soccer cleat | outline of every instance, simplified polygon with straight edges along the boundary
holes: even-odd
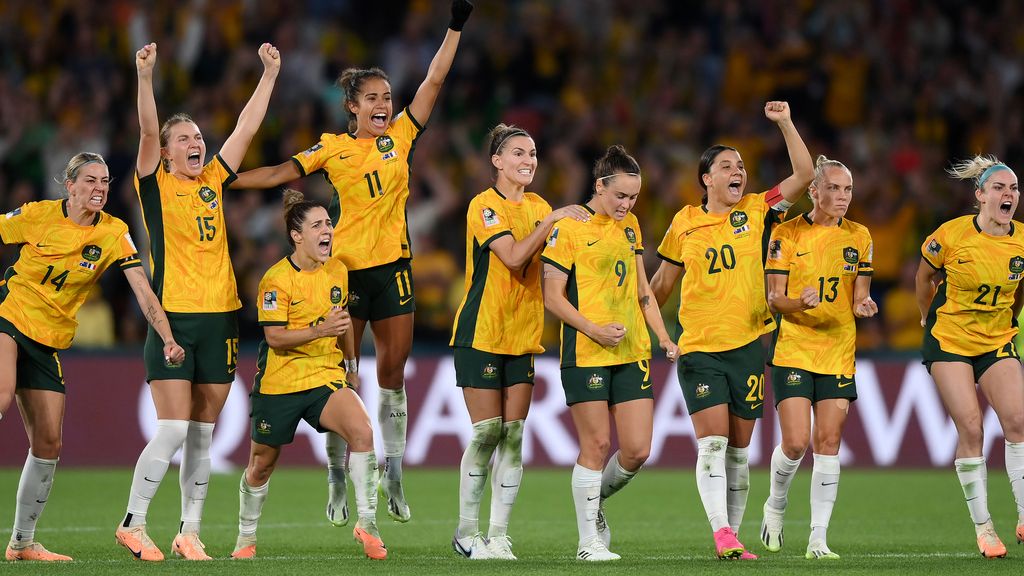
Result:
[[[587,561],[612,561],[621,559],[621,556],[612,552],[605,547],[599,536],[594,535],[579,546],[576,557],[580,560]]]
[[[1017,525],[1016,532],[1016,536],[1018,544],[1024,543],[1024,523]]]
[[[403,487],[400,481],[394,481],[386,479],[386,474],[382,474],[378,482],[378,490],[380,499],[386,503],[387,511],[390,517],[396,521],[402,523],[408,522],[411,518],[411,512],[405,499]]]
[[[72,561],[73,559],[69,556],[51,552],[37,542],[31,542],[27,546],[16,548],[12,545],[7,546],[5,557],[9,561],[41,561],[45,562],[64,561]]]
[[[130,528],[118,527],[115,533],[115,538],[117,542],[129,550],[136,559],[147,561],[164,561],[164,555],[148,535],[144,524]]]
[[[607,522],[603,508],[603,500],[602,504],[599,508],[596,520],[597,532],[602,542],[607,549],[610,545],[611,539],[611,533],[610,528]]]
[[[769,552],[779,552],[783,546],[784,540],[784,511],[772,507],[766,502],[763,508],[763,518],[761,528],[761,541]]]
[[[481,531],[467,538],[459,538],[457,534],[452,538],[452,546],[454,551],[464,557],[473,560],[480,560],[493,559],[495,556],[491,553],[488,544]]]
[[[717,556],[721,559],[737,559],[745,552],[745,547],[740,543],[735,534],[730,527],[726,526],[717,531],[713,535]]]
[[[740,555],[738,559],[741,560],[757,560],[758,556],[748,551],[744,550],[744,552]]]
[[[487,550],[493,558],[504,560],[516,560],[517,558],[513,553],[511,549],[512,540],[508,535],[496,536],[488,539],[486,547]]]
[[[239,534],[234,551],[230,555],[232,559],[253,559],[256,555],[256,535],[246,536]]]
[[[820,540],[816,540],[809,543],[804,557],[809,560],[819,559],[836,560],[840,559],[840,556],[830,550],[824,541]]]
[[[198,561],[205,560],[213,560],[210,556],[205,553],[205,546],[199,538],[198,533],[192,532],[187,533],[180,533],[176,535],[172,543],[172,551],[175,556],[188,560],[194,560]]]
[[[349,510],[347,500],[347,482],[343,480],[336,482],[329,479],[328,486],[328,500],[326,508],[326,516],[330,523],[337,527],[342,527],[348,524],[349,518]]]
[[[1002,558],[1006,556],[1007,552],[1005,546],[999,538],[994,529],[990,528],[978,535],[977,542],[981,555],[986,558]]]
[[[356,541],[362,544],[364,553],[368,558],[376,560],[383,560],[387,558],[387,550],[379,535],[377,528],[374,523],[360,520],[356,524],[353,531],[353,536]]]

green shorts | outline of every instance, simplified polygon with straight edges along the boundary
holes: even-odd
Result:
[[[185,350],[185,360],[180,367],[167,367],[163,351],[163,341],[150,325],[144,348],[144,360],[148,381],[178,379],[200,384],[220,384],[233,382],[237,363],[239,336],[236,311],[216,313],[166,313],[176,342]]]
[[[257,385],[250,394],[251,406],[250,418],[251,422],[251,440],[259,444],[274,446],[280,446],[292,442],[300,420],[304,420],[320,433],[327,431],[319,423],[320,416],[330,397],[340,387],[330,384],[303,391],[285,394],[262,394]]]
[[[567,405],[590,401],[604,401],[612,405],[629,401],[646,398],[653,399],[654,395],[650,373],[649,360],[641,360],[637,362],[606,367],[561,367],[561,378]]]
[[[411,269],[411,260],[403,258],[390,263],[370,268],[349,272],[349,297],[348,310],[355,319],[374,321],[415,312],[415,303]]]
[[[972,366],[975,382],[979,381],[983,374],[992,366],[1001,360],[1008,358],[1020,360],[1015,344],[1012,340],[992,351],[975,356],[965,356],[942,351],[938,341],[927,331],[924,338],[924,345],[922,349],[923,362],[930,374],[932,362],[962,362]]]
[[[716,405],[728,404],[730,413],[745,419],[755,419],[763,416],[765,358],[763,348],[759,340],[755,339],[746,345],[735,349],[721,352],[692,352],[681,355],[677,363],[677,373],[689,414],[693,414]]]
[[[776,406],[784,399],[796,397],[808,398],[813,403],[827,399],[847,399],[852,402],[857,399],[855,376],[851,374],[845,375],[826,374],[816,373],[796,368],[773,366],[771,370],[773,391]]]
[[[514,355],[505,355],[482,351],[467,347],[456,346],[454,350],[454,358],[457,387],[489,389],[500,389],[521,383],[534,384],[534,354]]]
[[[18,349],[18,356],[16,366],[16,388],[21,388],[39,390],[47,390],[65,393],[65,385],[58,353],[56,349],[39,343],[26,336],[5,318],[0,317],[0,332],[8,335],[16,342]]]

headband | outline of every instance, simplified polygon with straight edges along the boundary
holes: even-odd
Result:
[[[520,136],[525,136],[529,137],[529,134],[525,130],[517,128],[511,131],[503,138],[499,142],[495,149],[494,154],[499,154],[503,146],[511,137]]]
[[[978,180],[978,184],[977,185],[978,189],[983,188],[985,181],[995,173],[1001,170],[1011,170],[1007,165],[1001,163],[997,163],[987,168],[981,175]]]
[[[633,176],[640,177],[640,173],[634,173],[631,172],[627,173],[618,173],[607,175],[602,177],[596,178],[596,181],[601,181],[605,179],[610,178],[621,175]]]

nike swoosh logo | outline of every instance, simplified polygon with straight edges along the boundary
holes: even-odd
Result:
[[[47,502],[47,500],[38,500],[37,498],[36,503],[42,504]]]
[[[518,484],[514,485],[506,485],[502,483],[499,485],[503,488],[511,488],[520,486]]]
[[[689,230],[685,232],[685,235],[688,236],[697,231],[695,230]]]
[[[229,368],[227,372],[230,374],[232,374],[236,372],[236,367],[231,367],[233,368]]]
[[[966,260],[958,259],[958,264],[963,264],[972,262],[972,260]]]
[[[587,246],[592,246],[601,240],[599,239],[600,240],[596,240],[587,243]]]
[[[352,155],[339,155],[338,158],[340,160],[345,160],[354,156],[354,154]]]
[[[756,409],[762,406],[763,404],[763,402],[752,405],[750,408],[752,410]]]
[[[589,497],[588,496],[587,501],[592,501],[597,499],[601,496],[597,496],[595,497]]]
[[[400,305],[404,306],[405,305],[410,301],[411,301],[413,297],[411,295],[410,297],[402,299],[400,299]]]
[[[144,480],[148,482],[155,483],[159,483],[159,480],[154,480],[147,478],[149,477],[144,476]]]
[[[468,475],[471,477],[482,477],[486,476],[486,473],[480,474],[469,473]]]
[[[791,475],[791,474],[780,472],[782,471],[776,471],[775,474],[780,476],[787,477]]]
[[[732,492],[747,491],[747,489],[741,488],[731,488],[730,486],[729,491]]]
[[[650,388],[653,384],[654,383],[649,383],[645,385],[641,384],[640,389],[641,390],[646,390]]]
[[[821,483],[821,486],[829,486],[838,484],[838,481],[834,482],[828,483]]]
[[[810,253],[810,251],[806,251],[808,252],[797,252],[796,255],[797,257],[801,257]]]
[[[50,245],[48,244],[38,243],[35,245],[39,248],[49,247]]]
[[[840,388],[844,388],[855,383],[852,381],[848,381],[846,382],[842,382],[838,383],[837,387]]]
[[[712,478],[725,478],[725,476],[720,475],[716,475],[712,474],[710,475],[708,475]]]
[[[185,193],[187,194],[176,193],[176,196],[183,197],[190,196],[190,194]]]
[[[138,559],[141,559],[142,551],[141,547],[138,551],[133,550],[129,547],[128,546],[129,551]]]
[[[210,482],[205,482],[199,483],[201,482],[194,482],[195,486],[203,486],[208,484]]]
[[[292,306],[296,306],[304,302],[304,300],[299,300],[297,301],[292,301],[291,304]]]

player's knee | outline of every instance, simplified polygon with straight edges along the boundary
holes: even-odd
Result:
[[[984,439],[983,427],[980,420],[961,427],[958,442],[958,446],[963,449],[967,449],[971,453],[981,453]]]
[[[815,453],[826,455],[837,455],[839,451],[841,440],[840,434],[836,433],[837,434],[824,434],[817,438],[815,444]]]
[[[373,451],[373,431],[368,422],[365,426],[361,426],[357,427],[349,433],[348,443],[352,452],[368,452]]]
[[[619,458],[621,466],[627,470],[637,470],[644,464],[649,457],[650,453],[650,445],[645,446],[625,447],[620,449]]]
[[[1011,442],[1019,442],[1024,441],[1024,413],[1008,414],[1000,419],[1004,437]]]
[[[807,434],[800,434],[790,438],[784,438],[781,447],[785,456],[791,460],[800,460],[804,455],[809,445],[809,438]]]
[[[603,462],[607,457],[611,444],[610,439],[606,436],[586,438],[581,442],[581,453],[590,458],[596,459]]]
[[[251,463],[247,471],[246,478],[246,483],[253,487],[264,486],[269,480],[275,468],[274,464],[261,461],[258,459]]]
[[[45,459],[57,459],[60,454],[62,446],[62,441],[59,433],[54,434],[38,434],[33,440],[31,448],[31,452],[36,458]]]

